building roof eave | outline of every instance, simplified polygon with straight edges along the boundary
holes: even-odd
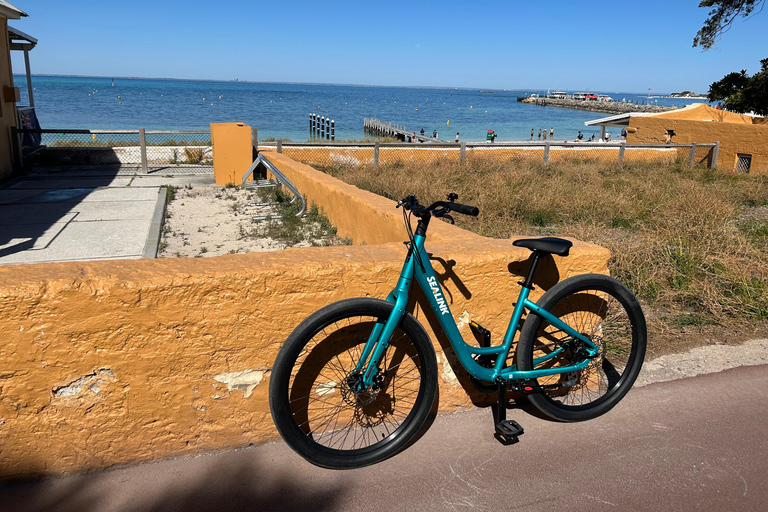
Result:
[[[648,113],[636,112],[632,112],[606,117],[585,122],[585,126],[613,126],[617,127],[628,126],[630,117],[644,116]]]
[[[28,14],[21,10],[16,7],[12,4],[6,0],[0,0],[0,15],[2,15],[9,19],[19,19],[22,17],[28,17]]]

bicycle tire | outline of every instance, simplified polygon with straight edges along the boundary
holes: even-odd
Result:
[[[304,459],[318,466],[333,469],[349,469],[363,467],[385,460],[402,450],[425,423],[435,398],[437,387],[437,364],[433,346],[425,330],[411,314],[405,314],[380,362],[381,377],[377,385],[360,392],[354,392],[353,380],[359,378],[352,372],[373,325],[386,321],[394,307],[391,303],[371,298],[358,298],[341,301],[322,308],[303,321],[286,340],[274,363],[270,381],[269,400],[272,417],[278,431],[287,444]]]
[[[535,382],[545,390],[528,394],[529,401],[543,413],[553,419],[570,422],[588,420],[606,413],[626,395],[640,372],[647,345],[646,323],[640,304],[630,290],[620,282],[608,276],[597,274],[587,274],[566,279],[548,290],[536,304],[553,314],[581,333],[587,335],[600,349],[598,356],[581,371],[538,378]],[[562,331],[558,330],[537,314],[531,313],[527,316],[520,337],[517,358],[519,370],[529,370],[568,365],[583,359],[578,352],[578,345]],[[534,359],[563,346],[568,347],[560,356],[534,365]]]

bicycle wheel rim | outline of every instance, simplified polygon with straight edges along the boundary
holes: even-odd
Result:
[[[286,384],[288,388],[288,406],[293,419],[292,428],[311,447],[328,455],[348,458],[363,456],[379,451],[394,443],[407,428],[419,408],[419,401],[423,395],[425,383],[419,350],[404,331],[397,328],[379,366],[383,373],[380,389],[355,392],[349,381],[373,325],[384,323],[386,317],[362,314],[353,316],[341,315],[324,324],[311,335],[296,356]]]
[[[633,320],[632,307],[625,298],[608,286],[601,286],[591,283],[571,291],[555,302],[549,311],[589,339],[599,347],[599,354],[583,369],[576,372],[536,378],[537,382],[543,387],[552,386],[556,387],[538,395],[560,409],[576,412],[599,407],[608,401],[615,402],[628,391],[636,376],[636,369],[640,326]],[[573,341],[566,334],[537,316],[537,336],[530,355],[533,369],[543,369],[569,365],[580,359],[567,350],[562,352],[562,356],[537,364],[536,359],[547,355]]]

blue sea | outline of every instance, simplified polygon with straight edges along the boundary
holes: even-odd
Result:
[[[423,128],[428,136],[436,129],[440,138],[452,141],[458,131],[462,140],[471,141],[484,140],[488,129],[496,130],[499,140],[530,140],[530,130],[555,128],[555,140],[573,139],[580,129],[588,138],[591,133],[583,122],[609,115],[599,113],[519,103],[517,97],[534,93],[544,96],[545,90],[496,90],[489,92],[466,89],[265,83],[155,79],[48,76],[32,76],[37,116],[43,129],[106,129],[207,130],[212,122],[242,122],[257,128],[260,140],[271,137],[302,141],[310,140],[308,114],[315,113],[335,120],[336,140],[364,138],[363,119],[368,117],[402,125],[416,133]],[[608,94],[616,101],[651,102],[655,104],[681,106],[704,100],[676,99],[610,91],[590,91],[600,94]],[[25,76],[14,74],[14,81],[22,93],[21,105],[28,104]]]

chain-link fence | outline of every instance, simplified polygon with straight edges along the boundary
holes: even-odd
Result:
[[[65,173],[104,174],[134,174],[163,172],[183,174],[205,174],[213,172],[211,138],[209,131],[169,131],[127,130],[15,130],[17,143],[16,154],[17,165],[30,174]]]
[[[689,165],[716,166],[718,143],[696,144],[632,145],[624,143],[575,143],[559,142],[503,143],[374,143],[299,143],[278,141],[274,143],[260,143],[260,147],[271,147],[293,159],[317,167],[382,165],[405,164],[429,164],[439,161],[466,162],[470,164],[485,164],[498,165],[517,160],[532,159],[547,162],[582,161],[620,162],[624,163],[685,161]]]

